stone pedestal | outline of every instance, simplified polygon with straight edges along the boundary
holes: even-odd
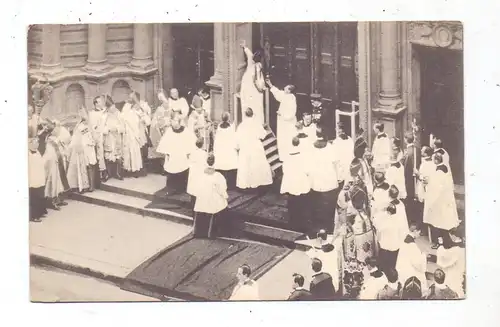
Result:
[[[107,24],[88,24],[88,56],[87,63],[84,69],[90,72],[101,72],[111,68],[107,61],[106,46],[106,42]]]
[[[400,40],[400,25],[396,22],[381,22],[379,39],[380,45],[380,91],[376,108],[373,109],[373,116],[372,120],[383,122],[385,125],[387,134],[401,138],[403,134],[403,120],[406,109],[402,99],[401,93],[399,73],[401,64],[399,56]]]
[[[134,24],[134,47],[132,61],[130,62],[130,66],[135,69],[146,70],[154,68],[153,53],[153,24]]]
[[[59,73],[63,70],[61,63],[60,50],[61,47],[60,42],[60,25],[56,24],[44,24],[42,32],[42,62],[40,68],[41,71],[46,74],[51,75]]]

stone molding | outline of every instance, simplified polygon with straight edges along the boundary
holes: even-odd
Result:
[[[445,48],[455,50],[463,50],[463,25],[459,22],[445,22],[424,21],[420,22],[408,22],[408,41],[412,43],[427,46]]]
[[[119,77],[134,77],[142,79],[150,77],[158,72],[158,68],[154,67],[148,70],[134,69],[128,66],[115,66],[108,70],[99,72],[88,71],[84,68],[80,69],[66,69],[59,73],[54,75],[46,74],[43,70],[34,68],[28,70],[30,79],[41,79],[50,83],[58,83],[69,80],[81,80],[83,79],[96,82],[105,81],[110,78]]]

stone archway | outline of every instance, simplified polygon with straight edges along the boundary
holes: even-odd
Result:
[[[64,113],[69,115],[76,114],[81,107],[85,105],[85,92],[83,86],[78,83],[70,84],[66,90],[65,97],[66,95],[65,107],[63,111]]]

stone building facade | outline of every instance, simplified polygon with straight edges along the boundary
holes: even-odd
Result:
[[[463,159],[463,30],[460,22],[353,22],[349,23],[296,23],[292,24],[264,23],[162,24],[34,25],[28,33],[28,52],[29,78],[31,82],[41,79],[50,82],[54,90],[49,102],[42,111],[42,116],[70,117],[75,115],[78,107],[83,104],[91,108],[93,96],[104,93],[111,94],[116,101],[124,100],[129,88],[136,90],[152,105],[156,105],[156,90],[174,87],[189,89],[203,83],[211,89],[214,119],[226,110],[238,117],[237,96],[240,80],[246,65],[244,55],[239,45],[244,39],[250,48],[262,47],[271,77],[279,87],[291,82],[297,85],[299,104],[307,105],[308,93],[320,92],[333,110],[338,108],[349,110],[352,100],[359,104],[359,119],[355,124],[365,129],[367,139],[372,142],[371,126],[376,121],[384,121],[388,134],[401,137],[415,119],[420,127],[420,137],[425,145],[430,133],[440,133],[453,157]],[[456,161],[454,171],[463,172],[463,164]],[[269,115],[271,120],[274,108],[271,102]]]

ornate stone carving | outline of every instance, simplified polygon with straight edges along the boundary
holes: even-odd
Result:
[[[41,111],[41,110],[49,101],[53,91],[53,86],[48,82],[43,82],[39,79],[37,79],[36,83],[31,87],[32,93],[32,99],[38,113]]]
[[[426,22],[412,22],[408,24],[408,35],[409,41],[413,43],[427,46],[447,48],[457,50],[462,50],[463,46],[462,44],[463,40],[463,28],[461,22],[435,22],[430,21]]]

